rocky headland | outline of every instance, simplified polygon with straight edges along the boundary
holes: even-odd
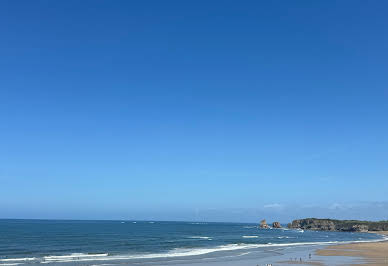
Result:
[[[333,231],[356,232],[382,231],[388,231],[388,221],[381,221],[377,222],[369,221],[347,220],[322,219],[313,218],[308,218],[302,219],[292,221],[292,223],[288,224],[288,227],[294,229],[312,230],[319,231]]]

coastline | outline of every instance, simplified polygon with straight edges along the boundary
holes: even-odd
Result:
[[[352,257],[358,260],[359,263],[352,265],[388,265],[388,237],[386,241],[377,242],[361,243],[357,243],[337,245],[328,246],[324,248],[316,250],[315,254],[319,256],[329,257],[338,256]],[[368,233],[378,234],[388,236],[388,231],[372,231]]]
[[[91,221],[31,221],[27,220],[22,222],[18,221],[5,221],[0,228],[0,234],[7,236],[8,230],[4,232],[4,228],[12,228],[20,233],[20,237],[15,239],[10,234],[2,246],[20,244],[20,249],[27,251],[23,254],[8,252],[0,250],[0,265],[16,266],[46,263],[53,265],[129,265],[137,266],[168,265],[175,266],[179,265],[190,266],[251,266],[271,264],[276,265],[351,265],[364,260],[350,256],[319,256],[316,251],[338,245],[375,242],[385,240],[380,235],[356,232],[352,233],[332,231],[297,230],[283,228],[274,230],[258,229],[256,224],[223,223],[201,224],[194,224],[190,222],[141,222],[105,221],[101,222]],[[124,243],[140,245],[147,247],[142,250],[129,249],[129,245],[114,247],[118,239]],[[29,231],[32,226],[39,229],[32,238],[24,239],[24,233]],[[63,249],[67,248],[73,252],[59,252],[54,248],[58,241],[62,242]],[[168,249],[162,250],[158,245],[171,243]],[[171,232],[176,232],[175,240],[169,243]],[[85,230],[90,230],[86,241],[83,236]],[[51,237],[40,238],[40,232]],[[111,230],[103,235],[99,233],[107,229]],[[53,250],[47,250],[48,246],[54,246]],[[44,254],[38,250],[45,250]],[[68,231],[69,226],[72,230]]]

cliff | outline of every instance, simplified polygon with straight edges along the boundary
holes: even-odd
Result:
[[[379,231],[388,231],[388,221],[373,222],[369,221],[345,220],[324,219],[309,218],[305,219],[295,220],[292,223],[288,224],[288,228],[311,230],[322,231],[339,231],[356,232]]]

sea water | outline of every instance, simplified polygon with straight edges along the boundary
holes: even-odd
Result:
[[[78,264],[82,265],[111,264],[142,264],[162,262],[167,265],[169,261],[187,262],[197,259],[211,259],[225,257],[234,257],[254,253],[258,256],[266,256],[264,251],[270,248],[285,249],[295,247],[307,247],[340,243],[381,241],[382,237],[376,234],[362,233],[310,231],[281,229],[259,229],[257,224],[226,223],[186,222],[130,221],[84,221],[62,220],[0,220],[0,265],[41,264]]]

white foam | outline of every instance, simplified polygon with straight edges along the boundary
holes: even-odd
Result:
[[[249,235],[245,236],[242,236],[242,238],[258,238],[258,236],[254,235]]]
[[[188,238],[195,239],[201,239],[208,240],[212,240],[212,238],[207,236],[192,236]]]
[[[6,262],[11,261],[9,262],[24,261],[32,261],[37,259],[34,257],[30,258],[14,258],[0,259],[0,262]]]
[[[105,257],[109,255],[107,253],[95,254],[76,253],[73,253],[69,255],[58,255],[44,256],[43,259],[46,260],[50,260],[65,259],[82,258],[90,258],[101,257]]]
[[[107,258],[108,254],[107,253],[97,254],[74,253],[73,253],[69,255],[55,255],[45,256],[41,259],[41,263],[61,262],[65,262],[84,261],[90,261],[99,260],[102,258]]]

